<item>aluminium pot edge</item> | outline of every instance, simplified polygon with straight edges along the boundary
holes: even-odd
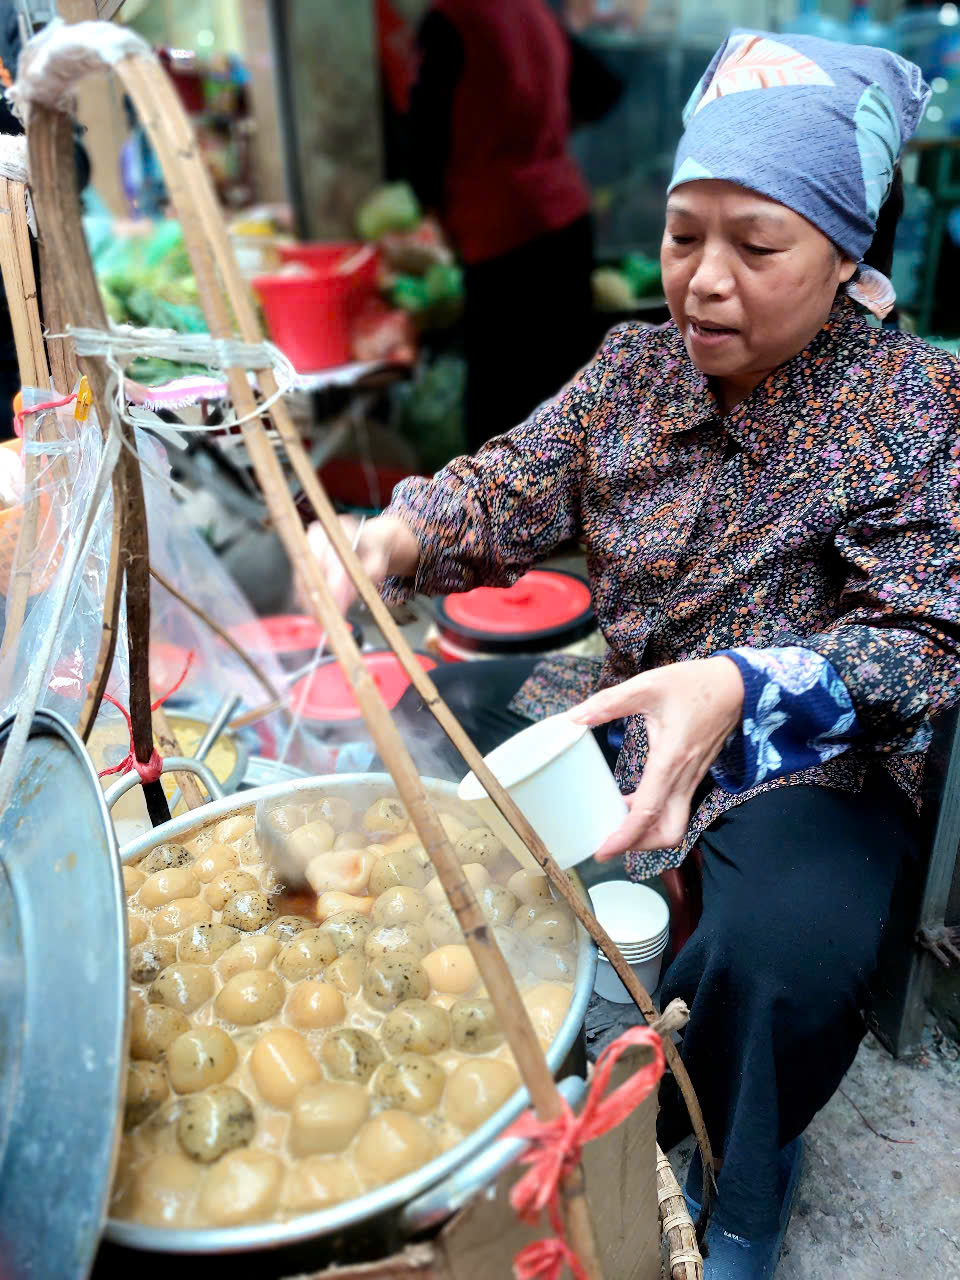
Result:
[[[365,1223],[364,1234],[389,1237],[397,1230],[399,1210],[408,1202],[481,1155],[530,1102],[526,1088],[521,1088],[483,1124],[459,1144],[404,1177],[338,1205],[283,1222],[266,1222],[228,1228],[167,1229],[108,1218],[103,1238],[128,1249],[174,1254],[205,1255],[283,1249],[334,1235],[342,1242],[345,1234]],[[125,864],[139,857],[163,839],[173,839],[190,830],[247,809],[261,799],[282,799],[317,790],[350,791],[361,788],[368,797],[378,791],[395,793],[395,784],[388,774],[332,774],[275,784],[231,795],[185,814],[122,846],[121,859]],[[598,954],[587,932],[578,924],[577,972],[570,1006],[554,1041],[545,1054],[550,1069],[556,1075],[579,1037],[594,984]],[[422,779],[431,795],[447,798],[455,810],[467,807],[457,797],[455,783],[426,778]],[[573,879],[581,893],[586,896],[577,878]]]

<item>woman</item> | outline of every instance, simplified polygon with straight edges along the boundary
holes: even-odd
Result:
[[[721,1164],[708,1277],[767,1277],[775,1268],[799,1167],[799,1135],[836,1089],[864,1034],[863,1007],[897,873],[917,845],[915,809],[931,715],[955,701],[960,659],[960,370],[951,358],[908,336],[868,324],[863,306],[882,314],[894,301],[887,281],[861,261],[893,244],[889,197],[901,150],[923,112],[927,94],[917,68],[882,50],[738,31],[720,49],[691,99],[668,198],[661,267],[673,321],[661,330],[617,329],[582,373],[522,426],[434,477],[401,484],[386,515],[366,525],[358,548],[369,573],[389,590],[453,591],[484,583],[506,584],[574,534],[585,542],[596,612],[610,646],[596,693],[570,712],[580,723],[625,725],[616,771],[623,790],[632,792],[629,817],[597,857],[624,853],[629,875],[645,879],[679,863],[696,842],[704,856],[704,910],[698,928],[664,977],[662,1000],[682,996],[692,1008],[682,1047]],[[529,718],[570,707],[584,696],[581,667],[567,658],[542,665],[474,664],[443,675],[444,689],[483,747]],[[344,606],[350,598],[339,563],[315,533],[315,547]]]

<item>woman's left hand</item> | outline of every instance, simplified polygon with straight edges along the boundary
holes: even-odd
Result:
[[[574,722],[594,727],[622,717],[642,715],[650,747],[638,788],[628,800],[630,812],[623,824],[596,850],[596,859],[603,861],[630,850],[673,848],[683,840],[688,827],[693,794],[732,731],[740,724],[745,690],[736,664],[725,656],[682,662],[651,670],[595,695],[567,713]]]

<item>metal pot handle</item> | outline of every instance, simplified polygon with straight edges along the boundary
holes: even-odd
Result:
[[[400,1214],[400,1227],[405,1235],[416,1235],[437,1226],[463,1207],[471,1198],[492,1184],[504,1169],[513,1163],[530,1145],[523,1139],[501,1138],[468,1163],[403,1207]],[[572,1075],[558,1083],[558,1089],[572,1107],[576,1107],[585,1095],[587,1087],[586,1080]]]
[[[162,763],[162,773],[179,772],[191,773],[200,779],[207,791],[210,799],[221,800],[225,794],[219,782],[208,766],[193,758],[172,756],[164,759]],[[135,786],[140,785],[140,779],[135,770],[131,770],[105,792],[105,803],[110,810],[119,799]]]

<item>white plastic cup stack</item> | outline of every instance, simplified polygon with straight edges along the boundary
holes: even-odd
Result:
[[[654,991],[659,981],[662,959],[670,934],[669,909],[665,900],[654,890],[644,885],[624,880],[613,880],[600,883],[590,889],[589,894],[596,918],[617,945],[644,988],[649,992]],[[610,963],[600,952],[595,987],[596,993],[613,1002],[628,1003],[632,998]]]

